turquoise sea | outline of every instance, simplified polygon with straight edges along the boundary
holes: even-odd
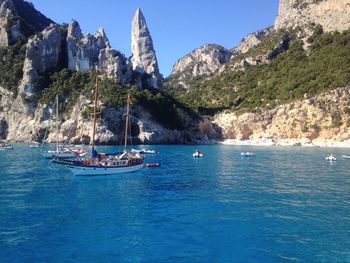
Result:
[[[54,165],[44,159],[27,145],[15,144],[14,150],[0,151],[0,262],[350,262],[350,160],[341,159],[342,154],[350,154],[350,149],[283,147],[251,147],[218,145],[204,146],[148,146],[159,151],[159,155],[146,157],[146,162],[160,162],[161,168],[145,168],[136,173],[93,177],[75,177],[64,166]],[[326,163],[325,156],[330,153],[335,153],[339,160],[334,163]],[[240,151],[254,151],[257,157],[245,158],[240,157]],[[197,147],[204,152],[204,158],[196,159],[191,155]],[[101,150],[113,151],[116,147],[100,147]]]

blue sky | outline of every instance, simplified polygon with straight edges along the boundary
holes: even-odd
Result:
[[[130,46],[131,19],[138,7],[140,7],[146,19],[154,44],[161,73],[165,76],[169,75],[173,65],[177,60],[196,48],[208,43],[216,43],[228,48],[235,47],[243,37],[252,32],[273,25],[278,9],[278,0],[178,0],[174,1],[166,0],[86,0],[62,0],[58,1],[38,0],[31,0],[35,7],[46,16],[59,23],[68,22],[73,18],[79,22],[84,34],[95,32],[99,27],[103,26],[113,48],[119,50],[128,57],[131,55]]]

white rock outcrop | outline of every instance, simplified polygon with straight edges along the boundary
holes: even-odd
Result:
[[[335,89],[313,97],[278,106],[269,110],[265,110],[261,114],[255,113],[246,113],[238,115],[231,112],[223,112],[215,116],[215,123],[222,128],[226,139],[253,140],[267,139],[276,140],[286,139],[307,140],[329,140],[344,141],[350,139],[350,119],[349,115],[350,111],[349,102],[350,87],[344,87]]]
[[[99,54],[98,59],[99,68],[105,72],[109,78],[115,79],[118,83],[126,84],[130,83],[132,79],[132,71],[131,66],[129,62],[125,56],[118,51],[114,49],[108,47],[101,50]]]
[[[325,31],[342,31],[350,28],[350,0],[279,0],[279,8],[278,15],[275,22],[274,29],[303,27],[308,26],[312,23],[317,24],[321,24]]]
[[[12,44],[18,40],[23,40],[33,35],[37,31],[41,31],[54,22],[46,17],[34,8],[33,4],[22,0],[0,0],[0,46],[7,46]]]
[[[131,45],[131,49],[132,53],[131,62],[133,70],[141,74],[149,74],[148,85],[154,88],[160,88],[162,84],[162,77],[159,71],[157,59],[151,36],[146,23],[146,20],[140,9],[138,8],[132,20]]]
[[[21,33],[20,28],[19,21],[12,21],[16,15],[14,3],[10,0],[0,0],[0,46],[7,46],[13,41],[24,38],[24,35]]]
[[[87,71],[95,68],[98,64],[98,57],[101,50],[107,48],[111,48],[103,28],[101,28],[96,32],[92,35],[88,33],[85,37],[82,35],[80,27],[77,21],[72,21],[69,25],[68,29],[67,38],[67,45],[68,67],[69,69],[81,71]]]
[[[30,39],[27,44],[26,57],[24,62],[23,73],[23,78],[19,86],[19,97],[29,101],[32,100],[35,95],[35,89],[32,83],[37,80],[40,74],[45,73],[47,70],[54,69],[58,66],[61,50],[61,32],[59,26],[52,23],[51,25],[39,34]]]
[[[262,42],[272,31],[273,33],[273,28],[271,27],[265,29],[257,31],[248,35],[242,39],[239,43],[237,47],[233,48],[231,51],[235,54],[239,54],[246,53],[248,50]]]
[[[177,61],[173,67],[172,71],[172,75],[189,73],[188,74],[194,77],[201,75],[208,75],[216,71],[222,64],[226,62],[231,58],[232,54],[229,50],[219,45],[213,44],[206,44],[201,47],[194,50],[188,54]]]

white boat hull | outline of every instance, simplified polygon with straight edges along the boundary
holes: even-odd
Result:
[[[256,155],[253,153],[245,152],[247,153],[243,152],[241,154],[242,157],[252,157]]]
[[[135,153],[144,154],[156,154],[157,152],[153,150],[141,149],[142,150],[135,149],[131,149],[131,152]]]
[[[80,176],[85,176],[106,175],[110,175],[114,174],[127,173],[134,172],[141,169],[144,165],[142,164],[138,164],[140,165],[128,166],[111,166],[113,167],[105,166],[91,166],[93,167],[86,166],[79,166],[69,165],[65,166],[75,175]]]
[[[6,146],[4,147],[0,147],[0,150],[10,150],[14,148],[11,146]]]

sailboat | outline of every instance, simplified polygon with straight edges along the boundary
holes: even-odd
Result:
[[[41,151],[40,154],[45,158],[50,159],[59,158],[64,159],[75,158],[83,156],[87,154],[87,151],[81,151],[78,148],[79,152],[72,150],[68,148],[64,148],[60,147],[58,135],[59,135],[59,125],[58,104],[58,95],[56,95],[56,98],[54,106],[56,106],[56,150]],[[46,131],[41,148],[42,148],[44,142],[46,138],[46,135],[47,131]]]
[[[81,161],[75,161],[70,164],[65,166],[75,175],[84,175],[88,176],[103,175],[107,175],[125,173],[134,172],[140,169],[144,166],[144,160],[142,156],[138,153],[132,153],[127,150],[127,139],[129,120],[129,116],[130,104],[131,100],[130,95],[128,95],[127,102],[127,108],[125,128],[124,150],[121,154],[111,155],[109,154],[104,156],[96,151],[95,146],[96,124],[97,107],[98,93],[98,76],[96,73],[96,85],[94,95],[93,129],[92,144],[92,157]]]

